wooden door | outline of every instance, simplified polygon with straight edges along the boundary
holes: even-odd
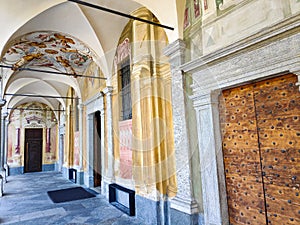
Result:
[[[94,116],[94,185],[95,187],[100,186],[101,186],[101,120],[100,113],[101,112],[97,111]]]
[[[300,148],[300,97],[299,88],[295,85],[297,78],[293,74],[279,77],[224,91],[220,99],[220,113],[223,141],[223,151],[230,223],[234,224],[300,224],[300,211],[299,186],[300,168],[299,164]]]
[[[227,191],[230,222],[232,224],[248,224],[246,223],[261,225],[266,223],[265,204],[263,190],[263,184],[260,157],[260,153],[258,143],[257,127],[253,93],[253,85],[249,85],[224,91],[220,104],[220,112],[223,142],[223,152]]]
[[[43,140],[42,136],[43,132],[43,129],[25,129],[25,165],[24,172],[37,172],[42,171],[42,148]]]
[[[297,77],[293,75],[288,75],[260,82],[254,85],[254,91],[257,119],[259,139],[261,154],[265,194],[266,200],[266,205],[268,217],[268,224],[300,224],[300,198],[299,196],[300,180],[300,96],[299,87],[294,84],[297,82]]]

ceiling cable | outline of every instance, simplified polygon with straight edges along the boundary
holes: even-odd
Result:
[[[71,74],[62,72],[50,71],[37,69],[27,68],[14,68],[13,66],[1,65],[0,66],[0,67],[5,68],[21,71],[28,71],[37,72],[53,74],[64,75],[69,76],[73,76],[74,78],[79,77],[83,77],[97,79],[102,79],[106,80],[108,78],[92,76],[76,74]]]
[[[17,110],[25,110],[40,111],[56,111],[60,112],[61,111],[66,111],[64,110],[58,110],[52,109],[54,110],[50,109],[46,109],[34,108],[24,108],[14,107],[10,108],[10,107],[6,109]]]
[[[147,20],[137,17],[131,15],[118,11],[107,8],[100,6],[89,3],[83,1],[77,0],[67,0],[71,2],[72,2],[86,6],[100,10],[113,14],[117,15],[131,19],[146,23],[156,26],[158,26],[166,29],[173,30],[174,30],[174,28],[169,26],[164,25],[159,23],[156,23],[152,21]]]
[[[33,97],[48,98],[53,98],[57,99],[55,98],[70,99],[80,99],[77,97],[69,97],[59,96],[43,95],[27,94],[18,94],[6,93],[3,95],[10,96],[14,96],[29,97]]]

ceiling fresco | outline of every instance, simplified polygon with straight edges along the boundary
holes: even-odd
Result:
[[[12,45],[5,54],[2,60],[2,63],[12,66],[14,70],[16,70],[21,67],[49,67],[60,71],[61,72],[72,74],[83,74],[93,60],[93,54],[91,50],[82,43],[74,38],[69,36],[54,32],[34,32],[23,36]]]

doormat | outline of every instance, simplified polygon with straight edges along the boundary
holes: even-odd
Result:
[[[62,190],[48,191],[47,193],[50,198],[54,203],[58,203],[71,201],[89,198],[95,197],[97,196],[93,194],[87,190],[81,187],[74,187],[76,188],[60,189]]]

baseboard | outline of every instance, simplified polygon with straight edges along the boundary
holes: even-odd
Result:
[[[42,167],[42,171],[55,171],[55,164],[43,164]]]
[[[9,174],[10,176],[15,175],[25,174],[24,173],[24,167],[9,167]]]
[[[197,214],[187,214],[183,212],[179,211],[175,209],[171,209],[170,212],[171,215],[170,216],[171,224],[174,225],[183,225],[181,224],[188,225],[204,225],[204,216],[201,214],[195,213]]]

